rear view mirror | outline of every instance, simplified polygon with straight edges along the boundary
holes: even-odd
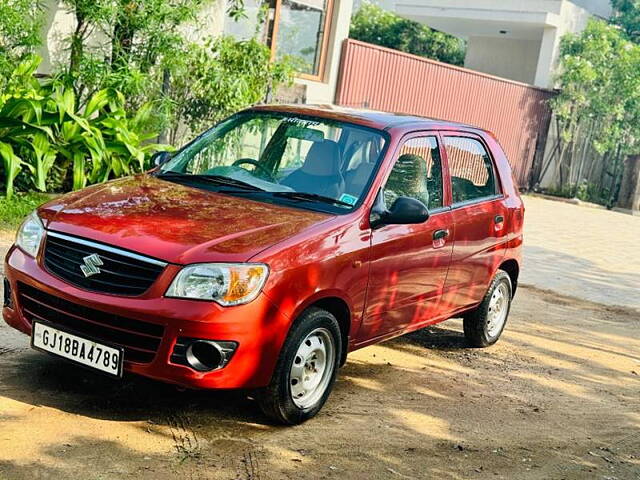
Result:
[[[384,206],[384,202],[382,194],[380,194],[373,209],[370,221],[373,228],[383,225],[402,224],[418,224],[423,223],[428,220],[429,216],[428,208],[420,201],[411,197],[401,196],[396,199],[390,209],[386,210]]]
[[[387,224],[419,224],[425,222],[429,217],[429,213],[427,207],[420,201],[410,197],[401,196],[396,199],[388,212],[382,218],[383,222]]]

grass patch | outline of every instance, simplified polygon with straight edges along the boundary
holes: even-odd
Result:
[[[24,194],[14,194],[12,198],[8,200],[5,196],[0,196],[0,229],[13,230],[20,224],[26,215],[40,205],[51,199],[51,195],[40,193],[28,193]]]

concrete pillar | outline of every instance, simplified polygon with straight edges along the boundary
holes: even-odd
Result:
[[[618,199],[617,209],[636,214],[640,214],[640,155],[628,156],[625,162],[625,168],[623,174],[620,192]]]
[[[554,70],[554,66],[556,61],[559,38],[558,29],[554,27],[549,27],[544,29],[543,37],[541,42],[534,83],[537,86],[547,88],[553,88],[553,83],[552,73]]]

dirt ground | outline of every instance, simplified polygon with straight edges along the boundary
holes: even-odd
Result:
[[[459,319],[354,353],[341,371],[335,390],[320,415],[308,423],[290,429],[271,425],[248,396],[237,392],[179,392],[169,386],[133,377],[117,382],[28,349],[27,340],[1,328],[4,350],[0,345],[0,479],[118,479],[125,478],[246,479],[458,479],[475,478],[540,479],[640,479],[640,312],[585,302],[526,287],[518,292],[507,330],[499,344],[484,350],[464,349]]]

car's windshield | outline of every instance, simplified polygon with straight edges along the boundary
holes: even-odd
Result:
[[[236,115],[218,125],[184,148],[159,169],[158,175],[174,181],[188,182],[201,188],[214,189],[236,195],[249,195],[254,199],[280,203],[286,203],[338,213],[349,212],[365,194],[379,164],[386,142],[381,132],[352,124],[328,119],[272,112],[248,112]]]

